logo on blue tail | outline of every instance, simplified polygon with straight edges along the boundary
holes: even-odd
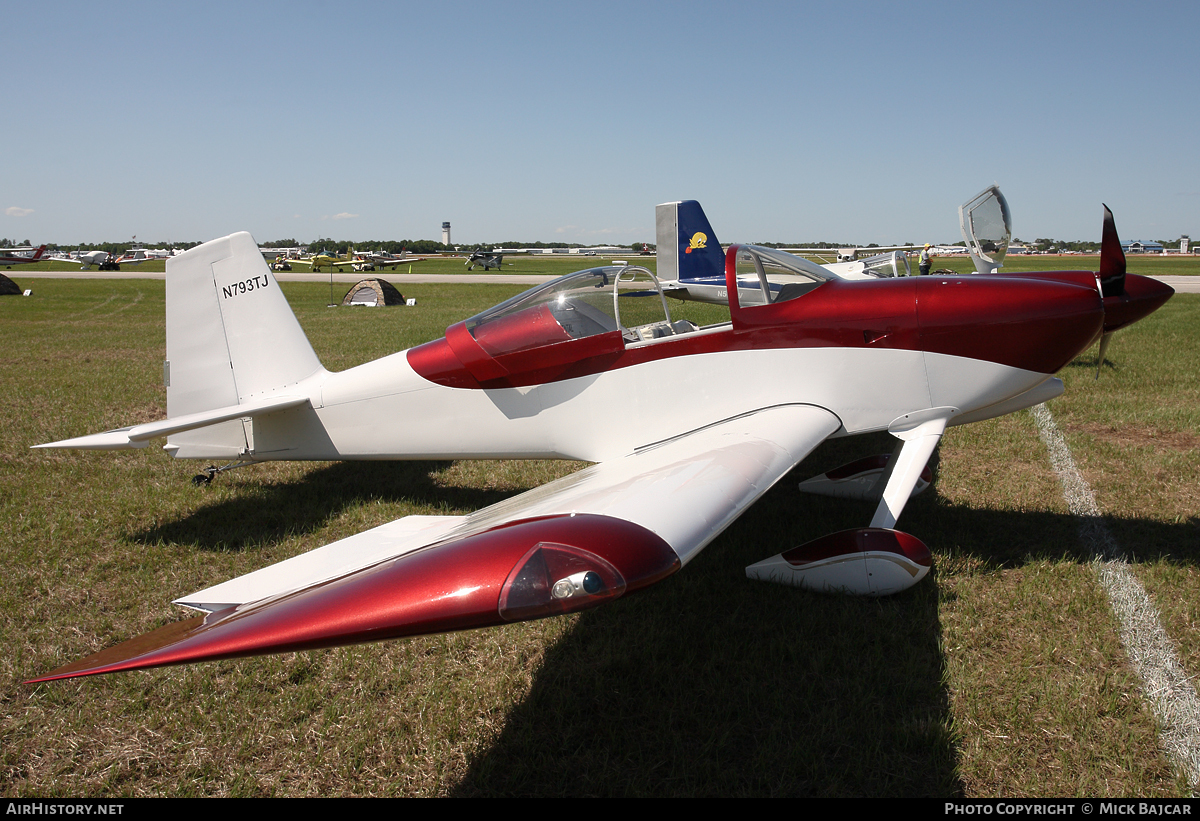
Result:
[[[678,271],[680,281],[714,280],[724,283],[724,256],[720,244],[699,203],[693,200],[678,202],[677,211],[677,234],[679,246]]]

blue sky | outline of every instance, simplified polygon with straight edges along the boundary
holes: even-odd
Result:
[[[260,240],[440,238],[441,221],[450,220],[456,243],[534,240],[598,243],[653,241],[655,203],[698,198],[722,241],[829,241],[887,243],[955,240],[958,204],[994,182],[1007,194],[1018,238],[1099,239],[1101,201],[1113,208],[1123,238],[1200,237],[1200,180],[1197,42],[1200,2],[1006,2],[979,3],[777,2],[556,2],[286,3],[18,2],[6,2],[4,80],[9,117],[1,135],[0,236],[39,242],[192,241],[248,229]]]

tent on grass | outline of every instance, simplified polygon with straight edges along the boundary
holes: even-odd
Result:
[[[366,279],[355,284],[347,293],[342,303],[343,306],[359,305],[372,306],[382,306],[405,305],[405,297],[389,282],[378,279]]]

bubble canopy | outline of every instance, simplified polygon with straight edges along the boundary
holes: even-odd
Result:
[[[603,266],[576,272],[531,289],[467,320],[464,325],[482,348],[493,356],[612,333],[629,344],[674,335],[677,331],[672,327],[668,305],[656,277],[647,269],[636,266]]]

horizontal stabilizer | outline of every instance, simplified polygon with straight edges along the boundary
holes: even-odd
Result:
[[[106,450],[119,450],[145,447],[151,439],[204,427],[239,418],[256,416],[297,407],[310,403],[307,397],[288,396],[284,397],[270,397],[239,404],[185,415],[160,421],[111,430],[107,432],[33,446],[37,448],[54,449]]]

